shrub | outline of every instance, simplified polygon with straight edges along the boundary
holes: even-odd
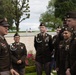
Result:
[[[36,72],[36,67],[34,66],[26,66],[25,68],[25,72],[28,73]]]
[[[34,66],[35,64],[35,55],[31,53],[33,52],[31,51],[30,51],[27,56],[25,62],[27,66]]]

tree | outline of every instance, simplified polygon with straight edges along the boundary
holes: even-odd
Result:
[[[8,20],[9,26],[10,24],[10,29],[12,29],[14,21],[13,20],[13,14],[14,8],[13,7],[12,0],[1,0],[2,4],[3,3],[2,7],[3,5],[2,9],[3,13],[2,14],[1,13],[2,17],[6,17]]]
[[[48,3],[47,11],[46,12],[41,14],[40,18],[40,22],[42,22],[46,23],[46,25],[49,29],[49,27],[54,29],[58,27],[58,26],[62,26],[62,22],[61,19],[55,17],[54,15],[55,7],[54,9],[54,4],[55,0],[50,1],[52,0],[50,0]]]
[[[30,12],[29,7],[29,0],[13,0],[13,4],[14,10],[13,15],[14,13],[13,18],[16,26],[16,30],[19,31],[19,23],[26,19],[27,17],[28,19],[30,15],[29,12]],[[24,18],[21,17],[22,15],[23,17]]]
[[[0,0],[0,17],[7,17],[9,23],[12,28],[12,24],[15,23],[17,32],[19,31],[19,26],[20,22],[21,22],[26,19],[30,17],[29,11],[30,13],[29,7],[30,9],[29,4],[29,0]]]
[[[76,10],[76,0],[56,0],[54,4],[55,8],[55,17],[59,17],[59,18],[63,19],[65,15],[67,12]]]
[[[45,23],[48,28],[52,28],[55,29],[59,26],[62,26],[62,22],[61,19],[57,18],[55,18],[55,17],[52,13],[52,15],[47,12],[46,12],[42,14],[41,13],[40,22],[41,22]]]

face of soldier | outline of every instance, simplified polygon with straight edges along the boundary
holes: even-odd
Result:
[[[8,27],[0,26],[0,35],[2,35],[3,36],[8,34]]]
[[[46,31],[46,27],[44,26],[40,26],[40,31],[41,33],[45,33]]]
[[[14,39],[15,42],[18,43],[20,42],[20,36],[15,36]]]
[[[71,32],[67,31],[64,31],[63,34],[64,39],[69,39],[71,36]]]
[[[58,35],[61,30],[61,28],[57,28],[56,32],[57,32]]]
[[[69,27],[72,28],[70,27],[74,28],[75,27],[76,29],[76,19],[70,18],[68,18],[66,22]]]

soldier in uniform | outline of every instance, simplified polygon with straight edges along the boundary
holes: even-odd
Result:
[[[1,19],[0,20],[0,75],[10,75],[10,71],[12,74],[13,75],[19,75],[12,67],[11,61],[10,54],[9,46],[4,36],[5,35],[7,35],[8,31],[9,24],[7,23],[7,19],[5,18]]]
[[[43,66],[44,66],[44,70],[46,74],[46,75],[50,75],[50,70],[51,70],[50,66],[51,62],[51,57],[53,49],[52,48],[52,39],[51,35],[47,34],[46,31],[46,27],[44,23],[41,23],[40,26],[40,33],[35,36],[34,41],[34,45],[36,52],[36,56],[35,61],[36,59],[36,65],[37,75],[42,75]]]
[[[58,70],[59,74],[57,75],[66,75],[65,71],[66,72],[67,63],[68,59],[67,61],[68,58],[69,46],[72,36],[72,33],[70,28],[65,28],[63,32],[63,36],[64,40],[60,41],[58,48],[59,46],[58,50],[57,55],[57,61],[56,66]]]
[[[57,53],[57,49],[59,41],[58,39],[60,39],[58,37],[61,30],[60,26],[59,28],[58,26],[56,30],[56,35],[53,36],[52,44],[53,46],[53,50],[52,61],[53,61],[51,65],[55,71],[56,68],[56,61]],[[51,69],[52,71],[52,68]]]
[[[73,32],[73,36],[70,44],[69,57],[70,55],[69,60],[71,62],[68,62],[68,67],[66,71],[66,75],[76,75],[76,11],[70,11],[72,12],[68,12],[66,15],[67,20],[67,24],[69,27],[74,29]]]
[[[26,48],[24,44],[20,42],[20,36],[17,32],[14,36],[14,40],[15,42],[10,45],[11,52],[12,60],[12,64],[14,69],[21,75],[25,75],[25,60],[27,53],[27,52]]]

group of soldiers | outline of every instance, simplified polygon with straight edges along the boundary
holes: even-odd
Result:
[[[75,53],[76,47],[76,12],[74,11],[70,12],[69,11],[66,15],[66,22],[65,26],[61,28],[57,28],[57,35],[55,35],[52,39],[52,36],[51,35],[47,33],[46,26],[44,23],[41,23],[39,27],[40,31],[40,33],[35,36],[34,39],[34,46],[36,51],[35,62],[36,69],[37,75],[42,75],[43,70],[44,68],[44,70],[46,74],[46,75],[50,75],[51,69],[51,65],[53,52],[55,53],[54,55],[54,59],[56,63],[56,67],[55,68],[57,72],[57,75],[76,75],[76,51]],[[14,40],[15,42],[10,45],[9,46],[4,36],[5,35],[7,35],[8,31],[9,25],[6,18],[2,19],[0,19],[0,75],[10,75],[10,72],[13,75],[24,75],[25,73],[25,59],[27,55],[27,53],[26,46],[22,43],[20,41],[20,36],[17,32],[14,36]]]
[[[41,23],[40,26],[40,33],[35,36],[34,43],[35,48],[36,52],[36,65],[37,75],[42,75],[42,72],[44,66],[44,70],[46,74],[46,75],[50,75],[50,71],[51,71],[50,65],[52,65],[52,59],[51,57],[53,53],[53,51],[55,51],[54,58],[54,59],[56,63],[56,68],[55,68],[57,72],[57,75],[76,75],[76,54],[75,49],[76,51],[76,45],[75,47],[76,43],[76,12],[74,11],[70,11],[72,12],[68,12],[65,16],[65,21],[64,23],[63,21],[64,25],[61,29],[60,27],[58,28],[57,29],[57,35],[55,35],[52,39],[51,35],[47,34],[46,31],[46,27],[44,23]]]
[[[60,30],[59,34],[56,36],[56,40],[54,42],[55,55],[56,65],[57,74],[60,75],[76,75],[76,70],[75,72],[76,68],[76,54],[75,49],[76,51],[76,45],[75,47],[76,43],[76,12],[74,11],[70,12],[69,11],[66,15],[66,26]]]

